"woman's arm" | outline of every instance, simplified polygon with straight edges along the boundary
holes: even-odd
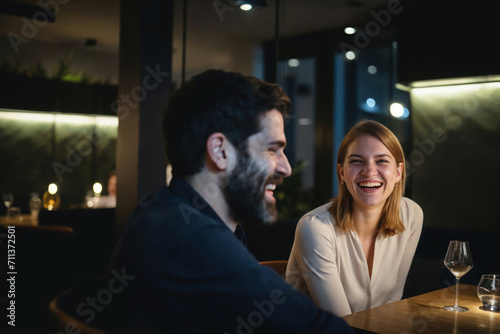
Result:
[[[341,316],[352,313],[339,276],[336,258],[337,256],[333,226],[331,221],[324,221],[313,215],[307,215],[301,219],[297,226],[294,244],[292,253],[296,258],[300,272],[302,274],[311,296],[316,305],[321,308],[331,312],[337,316]],[[287,281],[289,276],[295,274],[292,272],[287,273]]]
[[[402,219],[406,219],[405,224],[406,228],[410,228],[410,236],[407,242],[400,264],[398,274],[397,285],[394,289],[393,292],[387,301],[387,303],[400,300],[402,297],[404,288],[409,270],[418,244],[421,233],[423,222],[423,212],[419,205],[413,201],[405,198],[400,205],[405,206],[402,211]]]

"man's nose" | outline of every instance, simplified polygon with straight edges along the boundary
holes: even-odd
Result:
[[[291,175],[292,169],[287,158],[285,154],[283,152],[278,159],[278,162],[276,168],[276,172],[284,177],[287,177]]]

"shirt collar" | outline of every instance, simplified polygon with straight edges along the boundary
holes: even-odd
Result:
[[[243,245],[247,246],[247,238],[243,228],[241,225],[242,224],[238,224],[234,233],[234,234],[243,244]]]
[[[178,195],[188,201],[194,208],[198,210],[204,214],[209,216],[223,225],[229,229],[227,226],[212,208],[204,199],[188,182],[181,178],[173,177],[170,182],[169,189],[174,193]],[[247,247],[247,239],[244,230],[240,224],[238,224],[234,233],[235,236]]]

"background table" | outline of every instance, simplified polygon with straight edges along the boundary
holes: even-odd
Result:
[[[396,333],[400,334],[415,333],[500,333],[500,313],[485,311],[479,309],[482,304],[476,293],[477,285],[460,284],[459,305],[469,308],[468,312],[452,312],[443,310],[442,307],[448,305],[454,305],[455,299],[455,286],[445,288],[424,294],[342,317],[354,328],[359,329],[361,333]]]
[[[0,216],[0,225],[8,226],[29,225],[35,226],[38,225],[38,219],[35,217],[31,216],[31,214],[21,214],[21,219],[17,218],[8,217],[4,216]]]

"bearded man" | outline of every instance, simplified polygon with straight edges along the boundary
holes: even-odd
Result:
[[[131,220],[113,254],[112,265],[116,272],[126,273],[129,279],[119,294],[120,318],[126,325],[124,331],[154,333],[351,333],[351,329],[343,320],[317,308],[309,298],[293,289],[274,271],[261,265],[247,249],[242,224],[270,224],[275,222],[277,215],[273,193],[282,181],[292,173],[285,153],[284,118],[290,108],[290,100],[279,86],[239,74],[217,70],[209,70],[194,77],[173,94],[166,110],[163,125],[167,156],[172,168],[173,177],[168,187],[162,187],[157,193],[142,200],[132,215]]]

